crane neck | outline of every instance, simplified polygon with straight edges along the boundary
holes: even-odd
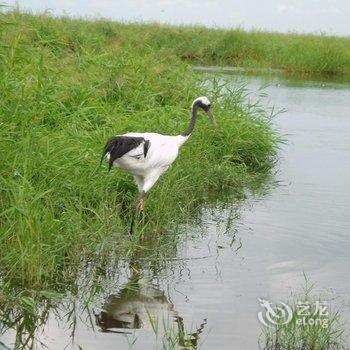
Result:
[[[190,122],[187,128],[181,135],[186,137],[190,136],[190,135],[193,131],[197,120],[198,110],[199,107],[198,104],[194,103],[192,107],[192,115],[190,121]]]

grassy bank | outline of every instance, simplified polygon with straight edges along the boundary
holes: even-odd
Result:
[[[214,30],[202,28],[187,28],[170,29],[168,36],[175,37],[174,41],[180,41],[180,37],[184,34],[188,38],[183,45],[176,46],[175,52],[185,60],[202,65],[214,65],[233,66],[249,68],[263,68],[282,69],[289,73],[300,75],[346,76],[350,78],[350,37],[337,37],[314,35],[287,34],[257,31],[248,32],[240,29],[232,30]],[[159,34],[155,36],[157,41]]]
[[[37,308],[41,300],[74,287],[81,261],[104,257],[108,260],[112,249],[116,256],[134,256],[139,250],[161,255],[163,251],[173,251],[178,227],[195,219],[204,203],[213,202],[220,197],[244,194],[244,190],[252,184],[256,178],[271,169],[276,147],[276,138],[263,111],[246,105],[244,91],[239,88],[225,90],[215,82],[203,85],[201,79],[174,50],[145,42],[145,36],[164,35],[161,27],[124,25],[101,21],[71,20],[21,14],[15,12],[0,16],[1,39],[0,44],[0,174],[0,247],[0,300],[3,324],[19,326],[19,332],[31,332],[40,320]],[[216,129],[203,116],[190,140],[183,148],[177,162],[146,197],[146,224],[138,227],[138,232],[143,232],[148,240],[140,242],[137,235],[132,237],[125,235],[130,219],[130,209],[136,194],[136,188],[131,177],[121,171],[107,172],[106,165],[97,171],[101,150],[107,138],[114,134],[129,131],[155,131],[176,135],[185,129],[189,120],[189,108],[194,97],[209,95],[219,123]],[[152,235],[152,231],[173,233],[170,235]]]
[[[171,26],[156,24],[150,24],[134,23],[126,24],[103,20],[92,22],[88,25],[83,21],[76,20],[75,30],[66,42],[62,41],[59,45],[69,45],[73,48],[84,43],[85,37],[84,29],[89,28],[103,33],[106,40],[120,47],[131,46],[141,52],[165,50],[187,62],[199,65],[222,65],[255,68],[277,68],[300,74],[343,75],[350,76],[350,38],[324,35],[266,32],[260,31],[245,31],[241,29],[234,29],[230,30],[207,28],[199,26]],[[38,18],[27,15],[20,16],[25,23],[38,22]],[[57,24],[51,28],[50,24],[44,31],[50,37],[49,32],[58,28]],[[62,19],[62,24],[71,21]],[[61,28],[64,34],[65,29]]]

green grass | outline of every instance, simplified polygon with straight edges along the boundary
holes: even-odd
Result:
[[[45,45],[50,46],[54,45],[56,51],[64,47],[71,50],[81,50],[85,45],[87,37],[84,30],[92,30],[96,33],[95,40],[89,43],[97,48],[103,45],[96,36],[103,36],[105,44],[121,49],[127,46],[137,50],[141,54],[145,54],[150,51],[167,52],[183,60],[199,65],[224,65],[254,68],[279,68],[299,74],[350,75],[350,38],[324,35],[267,32],[259,31],[245,31],[239,28],[230,30],[207,28],[199,26],[173,26],[156,24],[128,23],[120,23],[104,20],[98,20],[87,25],[85,20],[76,20],[74,26],[68,25],[74,30],[69,32],[65,25],[71,20],[62,18],[58,21],[41,16],[40,40],[46,40]],[[30,26],[38,24],[38,17],[29,15],[19,15],[15,11],[15,16]],[[12,15],[6,15],[7,20]],[[61,26],[57,26],[58,22],[61,22]],[[31,36],[35,33],[26,33]],[[53,27],[50,23],[56,23]]]
[[[321,318],[313,306],[312,312],[316,312],[316,314],[308,317],[305,322],[309,322],[314,325],[298,325],[295,320],[298,318],[296,305],[293,305],[293,312],[292,321],[286,325],[277,325],[274,330],[266,330],[266,342],[263,348],[265,350],[341,350],[345,349],[343,345],[343,336],[344,330],[343,326],[340,322],[340,315],[337,313],[332,314],[327,320],[327,327],[322,326],[322,323],[317,323]]]
[[[246,31],[239,29],[226,30],[220,29],[211,29],[195,26],[173,27],[154,24],[150,25],[135,24],[129,26],[134,33],[138,33],[149,46],[161,49],[168,49],[184,60],[198,65],[220,65],[237,66],[251,68],[277,68],[284,69],[290,72],[301,74],[350,75],[350,38],[321,35],[284,34],[280,33],[256,31]],[[124,25],[119,25],[121,29]]]
[[[344,324],[340,312],[334,310],[327,300],[320,296],[316,297],[312,294],[313,284],[312,286],[306,278],[306,285],[305,289],[301,295],[296,296],[287,303],[291,308],[292,313],[290,322],[286,323],[283,317],[272,327],[265,327],[263,331],[263,343],[261,348],[265,350],[341,350],[345,349],[344,343],[345,339],[344,334]],[[316,305],[326,305],[324,310]],[[304,308],[299,308],[301,304]]]
[[[95,40],[89,42],[95,49],[109,44],[116,49],[123,49],[127,46],[136,50],[141,54],[145,54],[151,51],[166,52],[193,64],[202,65],[220,65],[237,66],[251,68],[278,68],[302,75],[307,74],[334,75],[350,77],[350,37],[329,36],[325,35],[268,32],[258,31],[246,31],[239,28],[229,30],[209,28],[198,26],[172,26],[154,23],[149,24],[137,23],[121,23],[104,20],[89,21],[75,20],[73,25],[69,18],[51,19],[44,15],[38,16],[13,12],[4,16],[6,21],[11,21],[10,17],[15,17],[29,27],[40,31],[40,40],[45,42],[46,47],[55,46],[54,50],[58,51],[64,47],[73,51],[85,48],[86,40],[92,33],[87,36],[86,30],[92,30],[95,34]],[[71,31],[64,26],[70,22]],[[35,36],[34,32],[29,31],[26,35]],[[98,40],[103,36],[103,43]]]
[[[0,315],[3,328],[17,327],[18,343],[23,345],[22,334],[33,334],[38,324],[45,321],[47,315],[46,308],[52,301],[52,295],[63,296],[67,290],[76,289],[76,279],[83,261],[99,261],[101,266],[110,260],[110,256],[131,258],[139,254],[160,256],[174,252],[179,230],[197,218],[203,205],[227,198],[243,196],[247,187],[254,187],[257,179],[267,175],[273,164],[278,140],[270,125],[266,113],[257,107],[246,105],[245,90],[239,87],[230,90],[230,86],[214,80],[204,85],[201,77],[175,51],[158,43],[155,37],[147,43],[144,37],[158,35],[166,41],[165,28],[156,26],[126,25],[104,21],[89,21],[24,14],[14,12],[0,15],[0,217]],[[130,220],[130,211],[137,191],[131,176],[121,171],[108,172],[106,165],[97,170],[102,148],[107,138],[115,134],[130,131],[156,131],[169,134],[178,134],[187,127],[191,103],[196,96],[209,95],[219,124],[217,128],[213,128],[206,117],[201,117],[192,138],[184,145],[176,162],[147,196],[145,226],[138,225],[138,234],[131,236],[126,234]],[[146,239],[141,242],[138,237],[142,234]]]

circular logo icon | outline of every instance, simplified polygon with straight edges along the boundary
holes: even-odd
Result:
[[[274,305],[269,301],[264,299],[258,299],[260,303],[264,310],[258,312],[258,318],[261,323],[267,327],[271,327],[278,324],[286,324],[290,322],[292,318],[292,311],[290,307],[286,304],[282,302],[279,302]]]

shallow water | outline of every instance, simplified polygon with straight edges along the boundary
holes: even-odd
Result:
[[[185,338],[193,344],[199,343],[201,349],[257,349],[262,327],[256,314],[261,310],[257,298],[264,298],[274,302],[287,299],[292,294],[302,290],[304,284],[304,272],[315,285],[313,292],[319,294],[334,307],[341,307],[349,333],[350,315],[350,281],[348,272],[350,265],[350,185],[350,85],[337,82],[288,79],[279,74],[255,76],[236,73],[222,76],[234,83],[245,81],[254,101],[258,96],[262,85],[269,85],[264,91],[267,95],[260,103],[287,110],[275,118],[276,126],[288,141],[281,149],[275,178],[280,185],[273,186],[263,195],[251,196],[244,202],[234,204],[230,207],[204,210],[201,225],[188,232],[171,258],[157,271],[145,268],[145,264],[135,266],[125,263],[120,265],[118,274],[111,274],[88,309],[68,302],[52,312],[44,329],[37,337],[51,349],[75,348],[90,349],[155,349],[155,338],[149,316],[155,316],[167,325],[168,330],[178,331],[185,327],[185,335],[176,343],[185,344]],[[7,332],[0,340],[11,347],[13,333]],[[67,312],[72,311],[76,318],[67,319]],[[157,348],[162,348],[160,336]]]

